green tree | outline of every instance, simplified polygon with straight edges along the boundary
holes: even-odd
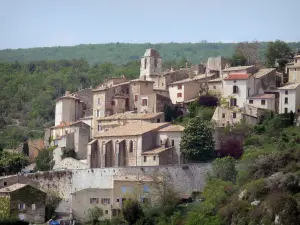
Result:
[[[212,159],[215,155],[214,150],[214,142],[212,134],[212,128],[202,118],[198,116],[190,119],[183,133],[182,139],[180,145],[181,151],[185,157],[191,160],[197,160],[204,161]]]
[[[287,60],[290,56],[291,58],[291,50],[288,44],[282,41],[278,40],[274,41],[276,42],[270,42],[268,43],[265,55],[266,65],[269,67],[274,67],[275,65],[276,59],[279,64],[279,68],[284,68],[284,67],[287,62]]]
[[[74,149],[65,149],[64,148],[63,153],[61,157],[63,159],[68,157],[76,159],[76,153]]]
[[[137,199],[127,199],[122,206],[122,211],[124,219],[128,222],[129,225],[134,225],[136,221],[137,221],[144,216],[144,213],[142,207],[140,203]]]
[[[45,211],[45,215],[47,221],[55,216],[55,211],[62,199],[61,199],[57,193],[53,191],[48,191],[50,192],[47,192],[46,202]]]
[[[247,64],[247,60],[246,58],[241,51],[236,50],[233,55],[231,59],[231,66],[245,66]]]
[[[212,166],[212,176],[222,180],[225,181],[229,181],[235,183],[237,175],[237,170],[235,165],[235,161],[232,157],[228,156],[229,157],[219,158],[213,161]]]
[[[41,171],[48,171],[52,169],[54,164],[53,159],[53,150],[55,149],[55,145],[54,147],[46,148],[40,151],[35,159],[36,165],[36,170]]]
[[[94,207],[89,209],[88,211],[88,215],[89,221],[91,224],[92,225],[96,225],[100,220],[100,219],[103,215],[103,211],[100,207],[96,206]]]

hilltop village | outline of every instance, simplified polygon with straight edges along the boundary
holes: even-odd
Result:
[[[125,75],[118,77],[113,77],[93,88],[82,89],[73,93],[66,91],[64,95],[56,99],[55,110],[55,125],[46,129],[43,144],[46,148],[53,148],[53,165],[49,171],[1,178],[0,187],[0,195],[13,199],[14,194],[28,189],[32,198],[31,206],[25,206],[23,199],[11,200],[22,213],[17,214],[21,220],[44,222],[46,192],[55,190],[62,199],[56,211],[58,215],[63,215],[79,221],[86,221],[89,210],[96,206],[102,206],[104,219],[111,219],[119,216],[127,193],[133,193],[136,186],[140,188],[139,199],[143,202],[155,202],[154,188],[157,183],[161,183],[163,179],[162,174],[167,171],[172,179],[171,183],[177,188],[182,199],[189,199],[193,190],[202,191],[204,184],[205,176],[211,167],[210,163],[195,163],[185,158],[181,150],[181,141],[185,128],[181,125],[166,121],[165,107],[176,107],[182,116],[189,114],[189,105],[204,95],[214,96],[220,100],[211,119],[215,130],[221,130],[242,122],[252,125],[258,124],[271,112],[280,114],[300,112],[300,56],[296,55],[286,66],[288,81],[284,83],[283,75],[274,68],[259,68],[255,65],[231,67],[230,60],[220,56],[207,59],[206,63],[191,65],[187,62],[185,67],[175,70],[173,68],[163,71],[161,55],[154,49],[147,49],[141,58],[139,79],[128,80]],[[218,151],[219,135],[213,135],[216,151]],[[158,173],[156,181],[152,176]],[[64,157],[69,153],[70,157]],[[38,216],[34,215],[38,211]]]

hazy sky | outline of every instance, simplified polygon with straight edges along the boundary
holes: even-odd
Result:
[[[286,41],[300,41],[299,18],[300,0],[176,0],[66,0],[0,0],[0,49],[11,48],[20,48],[50,46],[61,46],[93,43],[126,42],[142,43],[147,42],[155,43],[160,42],[197,42],[204,40],[211,42],[231,42],[259,40],[264,41],[279,39]]]

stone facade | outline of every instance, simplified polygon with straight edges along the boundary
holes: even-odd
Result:
[[[9,186],[0,189],[0,197],[8,197],[10,204],[10,216],[17,216],[21,220],[32,222],[43,223],[45,220],[46,193],[39,190],[29,185],[18,183],[16,183]]]

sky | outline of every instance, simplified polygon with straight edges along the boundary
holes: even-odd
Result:
[[[300,41],[300,32],[298,22],[298,16],[300,5],[300,0],[175,0],[65,0],[1,0],[0,5],[0,49],[63,46],[69,46],[81,44],[96,44],[116,42],[136,43],[197,42],[204,40],[208,42],[219,42],[262,41],[270,41],[278,39],[285,41]]]

